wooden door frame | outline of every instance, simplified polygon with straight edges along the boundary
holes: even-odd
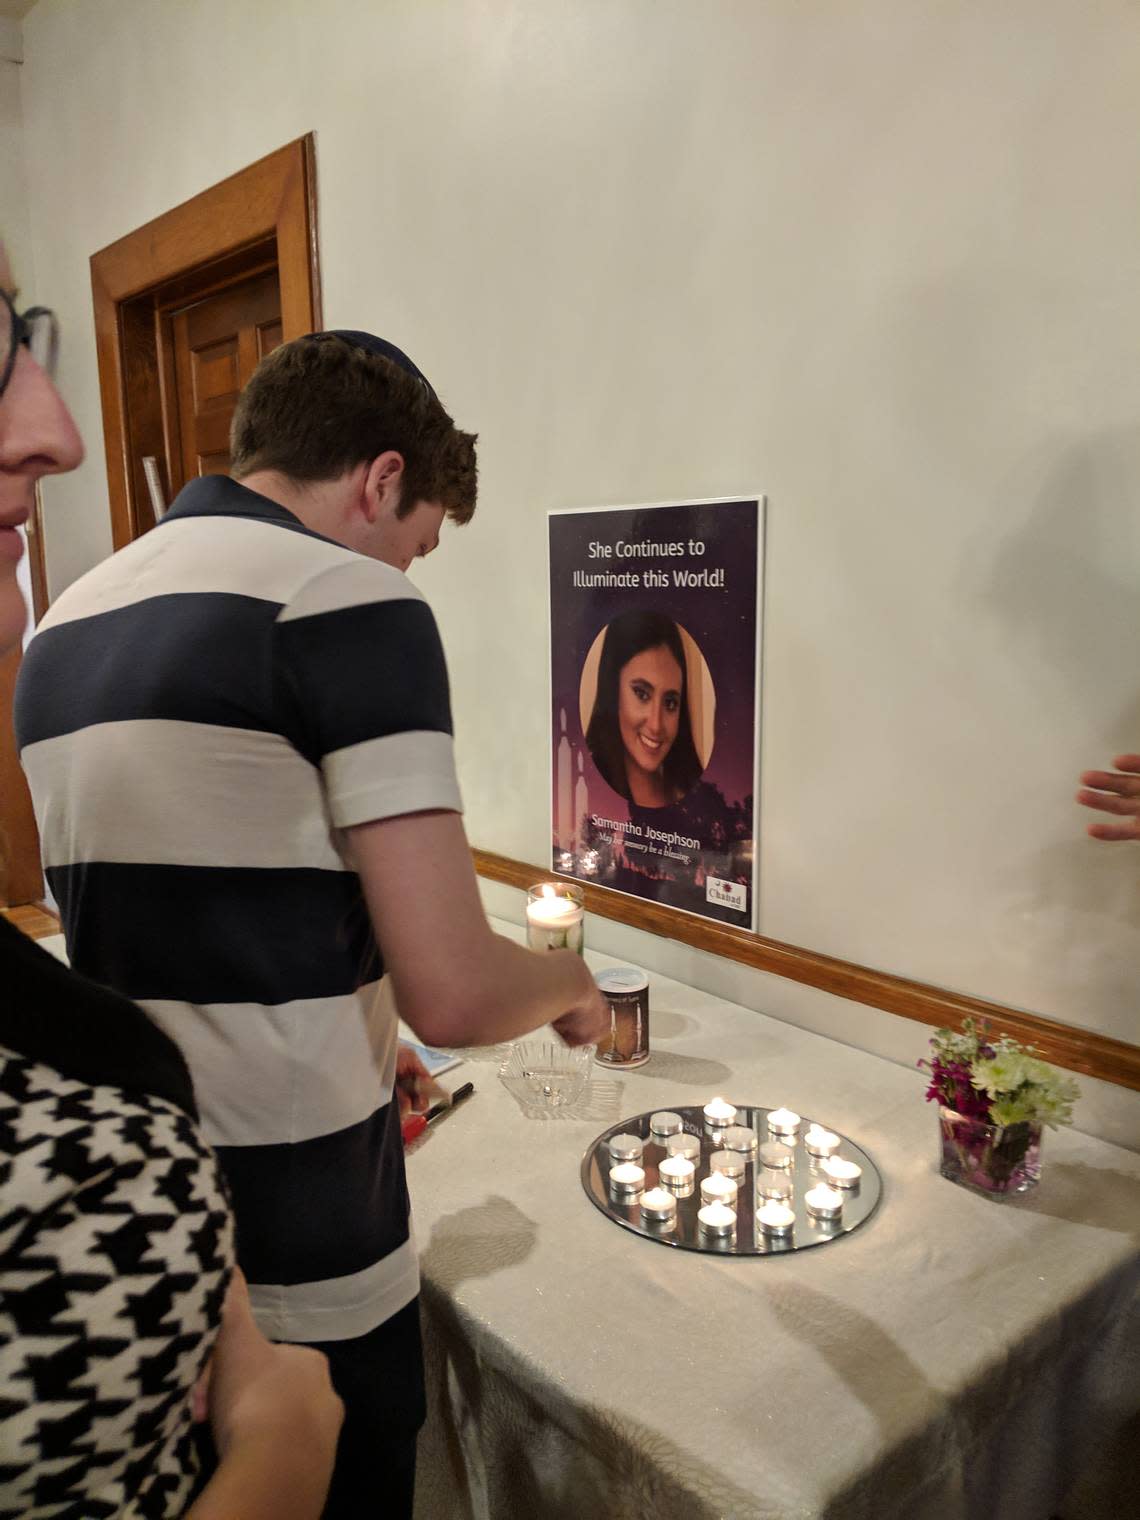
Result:
[[[159,362],[152,304],[138,298],[216,275],[216,284],[241,274],[251,262],[263,261],[270,244],[275,249],[280,281],[283,341],[321,328],[314,134],[309,133],[213,186],[92,255],[90,263],[113,541],[116,550],[137,537],[154,522],[141,461],[143,453],[166,457],[160,399],[165,381]]]

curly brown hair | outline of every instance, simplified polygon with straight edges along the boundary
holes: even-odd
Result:
[[[468,522],[475,511],[477,487],[476,436],[459,430],[427,384],[386,357],[358,348],[332,334],[317,334],[280,345],[260,363],[239,398],[231,426],[231,469],[237,481],[257,471],[272,470],[300,483],[331,480],[391,449],[405,459],[400,517],[408,514],[419,501],[442,504],[449,519],[459,524]]]

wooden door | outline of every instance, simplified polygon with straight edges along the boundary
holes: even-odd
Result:
[[[0,906],[38,902],[43,896],[38,837],[29,790],[19,763],[11,721],[12,700],[20,659],[20,650],[13,650],[0,661]]]
[[[229,472],[229,428],[238,395],[262,358],[282,342],[281,296],[277,265],[180,309],[167,312],[167,332],[175,378],[174,416],[168,419],[168,455],[174,491],[193,477]]]

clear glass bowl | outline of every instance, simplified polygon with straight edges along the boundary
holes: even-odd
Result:
[[[500,1076],[512,1086],[517,1085],[528,1101],[537,1107],[557,1108],[572,1105],[581,1095],[589,1078],[596,1047],[591,1044],[571,1048],[551,1039],[533,1039],[514,1043],[506,1060],[500,1068]]]

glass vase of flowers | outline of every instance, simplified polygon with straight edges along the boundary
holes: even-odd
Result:
[[[938,1102],[941,1138],[941,1174],[946,1178],[991,1194],[1019,1193],[1036,1185],[1040,1175],[1040,1151],[1043,1128],[1072,1123],[1072,1107],[1078,1095],[1077,1083],[1042,1060],[1033,1050],[1006,1036],[994,1037],[985,1022],[967,1019],[960,1032],[939,1028],[931,1038],[931,1058],[917,1063],[930,1074],[927,1101]]]

